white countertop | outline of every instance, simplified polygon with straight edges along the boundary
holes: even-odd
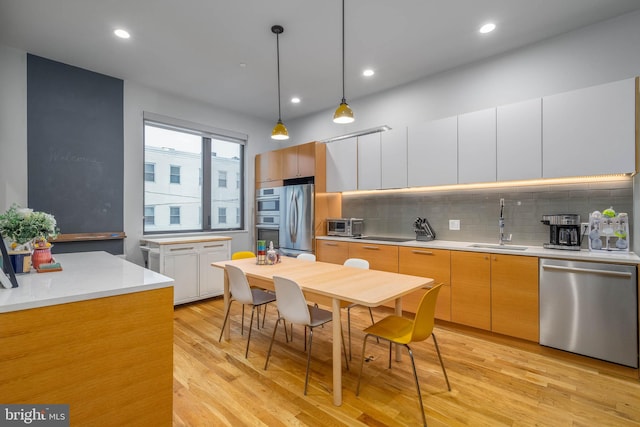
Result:
[[[16,275],[19,287],[8,289],[0,288],[0,313],[61,304],[156,289],[173,286],[173,279],[144,268],[106,252],[81,252],[83,253],[54,254],[55,261],[61,263],[62,271],[42,273],[34,272]]]
[[[197,236],[191,236],[157,237],[152,237],[144,238],[140,239],[140,243],[144,245],[148,243],[152,243],[158,245],[187,244],[192,243],[211,242],[215,241],[219,241],[232,240],[232,238],[227,236],[213,235],[201,235]]]
[[[490,248],[484,248],[472,247],[469,245],[478,244],[483,244],[483,242],[468,242],[437,240],[425,242],[415,240],[411,240],[404,242],[390,242],[375,240],[369,240],[365,238],[350,238],[330,236],[316,236],[316,240],[328,240],[398,246],[453,250],[475,252],[496,253],[527,256],[587,261],[623,263],[628,264],[640,264],[640,257],[633,252],[611,251],[591,251],[584,249],[577,251],[549,249],[539,246],[517,245],[505,245],[507,249],[510,246],[526,246],[526,250],[513,250],[494,247]]]

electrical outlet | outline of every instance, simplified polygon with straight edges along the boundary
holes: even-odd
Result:
[[[581,235],[584,235],[588,233],[589,223],[581,223]]]
[[[460,230],[460,220],[449,220],[449,230]]]

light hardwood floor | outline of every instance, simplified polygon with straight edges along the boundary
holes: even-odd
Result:
[[[264,329],[253,331],[248,359],[243,358],[247,335],[240,336],[240,304],[233,303],[231,317],[231,340],[218,343],[223,314],[223,299],[212,299],[176,307],[174,317],[174,383],[173,426],[415,426],[421,424],[420,411],[409,359],[405,351],[401,363],[393,362],[392,369],[388,370],[388,346],[369,341],[366,354],[373,360],[365,363],[360,396],[355,396],[363,335],[361,331],[370,322],[367,310],[361,307],[352,309],[353,360],[350,371],[343,372],[343,404],[338,408],[331,403],[331,327],[315,329],[308,396],[303,395],[306,354],[303,350],[303,329],[296,326],[294,342],[285,344],[282,327],[278,332],[268,370],[263,370],[267,350],[276,317],[275,307],[269,307]],[[640,380],[628,376],[630,370],[521,342],[506,346],[503,339],[439,323],[435,330],[452,389],[448,392],[431,339],[413,346],[429,426],[640,426]],[[392,312],[389,308],[373,309],[376,320]],[[346,329],[346,312],[342,322]]]

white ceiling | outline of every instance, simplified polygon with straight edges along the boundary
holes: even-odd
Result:
[[[276,38],[270,29],[273,24],[285,27],[280,39],[282,121],[337,107],[341,97],[341,0],[327,0],[0,0],[0,45],[18,48],[40,56],[149,86],[252,116],[276,121],[277,115]],[[640,0],[346,0],[346,96],[349,101],[458,66],[505,52],[587,25],[640,9]],[[486,21],[494,21],[498,27],[493,33],[481,35],[476,31]],[[117,39],[112,32],[117,27],[125,27],[133,36],[128,40]],[[374,68],[376,75],[365,79],[360,73],[367,67]],[[295,94],[303,101],[295,106],[288,101]]]

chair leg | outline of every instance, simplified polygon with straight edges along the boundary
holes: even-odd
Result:
[[[372,325],[375,324],[375,320],[374,320],[371,307],[368,307],[369,312],[372,324]],[[378,343],[380,343],[380,341],[378,337],[376,337],[377,344]]]
[[[348,333],[349,353],[349,360],[352,360],[352,350],[351,331],[350,311],[351,307],[349,305],[347,308],[347,313]]]
[[[308,352],[307,363],[305,380],[304,391],[304,395],[307,395],[307,391],[309,376],[310,361],[311,357],[311,353],[313,334],[313,328],[309,328],[309,343]],[[305,342],[305,346],[306,348],[306,344]]]
[[[367,340],[370,335],[371,334],[366,334],[363,340],[361,363],[360,372],[359,372],[357,385],[356,392],[356,396],[360,395],[359,394],[360,387],[362,374],[363,371],[366,347]]]
[[[392,365],[392,343],[390,340],[389,345],[389,363],[388,368],[391,369]]]
[[[245,334],[244,333],[244,326],[245,308],[243,303],[242,307],[242,311],[241,328],[241,335]]]
[[[409,346],[405,344],[404,346],[408,349],[408,352],[411,360],[413,371],[415,381],[419,400],[422,417],[423,421],[423,425],[426,427],[427,423],[425,414],[423,404],[418,378],[413,355],[411,348]]]
[[[251,316],[247,342],[245,354],[245,358],[248,358],[248,355],[249,347],[253,325],[254,314],[256,309],[256,306],[252,306]],[[258,319],[258,325],[259,323],[259,317]]]
[[[221,331],[219,338],[219,342],[221,341],[224,331],[229,315],[230,311],[230,307],[232,302],[232,300],[230,300],[225,312],[225,314]]]
[[[264,327],[266,316],[267,305],[269,304],[265,304],[264,307],[263,319],[262,324],[263,329]]]
[[[432,333],[433,340],[441,366],[447,385],[448,391],[451,391],[451,389],[447,374],[445,369],[437,341],[435,335]]]
[[[345,361],[345,365],[347,370],[350,370],[349,365],[349,361],[347,357],[347,353],[345,343],[344,335],[341,322],[340,323],[340,329],[341,333],[342,347],[344,355]]]
[[[281,317],[279,317],[276,322],[269,347],[265,363],[264,369],[267,370],[268,364],[270,357],[272,349],[273,344],[275,339],[275,336],[279,322],[284,319]],[[286,321],[284,321],[285,327],[286,330]]]

